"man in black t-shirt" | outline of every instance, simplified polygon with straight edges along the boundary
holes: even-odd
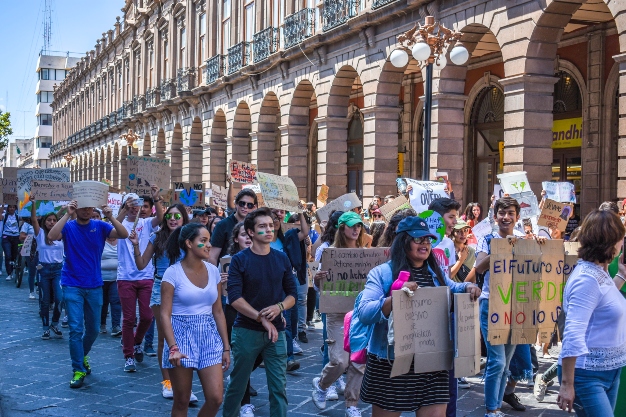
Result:
[[[218,266],[219,259],[226,255],[230,244],[232,231],[236,224],[244,220],[247,214],[257,207],[257,197],[254,191],[250,189],[244,189],[239,192],[235,198],[235,213],[225,219],[220,221],[215,227],[210,239],[211,247],[209,257],[209,261],[216,266]]]
[[[274,223],[269,209],[261,208],[246,216],[244,226],[253,243],[251,247],[243,250],[233,256],[229,269],[228,284],[228,297],[232,306],[238,313],[232,332],[233,369],[230,375],[231,379],[226,391],[223,406],[223,417],[237,417],[240,413],[240,404],[256,359],[260,354],[264,360],[270,401],[270,415],[274,416],[287,417],[286,377],[287,367],[287,341],[281,312],[294,307],[297,296],[296,282],[293,277],[292,266],[287,255],[270,247],[274,234]]]

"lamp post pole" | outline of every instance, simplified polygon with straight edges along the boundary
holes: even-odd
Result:
[[[430,178],[430,156],[432,112],[432,87],[433,67],[433,63],[427,63],[426,68],[425,95],[423,141],[423,159],[422,180],[427,182]]]

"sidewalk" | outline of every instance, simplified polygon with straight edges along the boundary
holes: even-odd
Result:
[[[9,417],[36,416],[74,417],[95,416],[170,416],[171,400],[162,399],[159,371],[156,358],[146,357],[136,373],[123,373],[124,362],[119,339],[106,334],[99,335],[89,356],[93,371],[86,379],[82,389],[70,389],[71,369],[68,344],[68,328],[63,329],[63,339],[41,340],[41,321],[38,314],[38,302],[28,299],[28,286],[25,281],[20,289],[15,288],[14,282],[5,282],[6,274],[0,277],[0,334],[4,337],[0,348],[0,372],[3,376],[0,382],[0,416]],[[343,401],[329,402],[325,411],[321,412],[311,402],[311,380],[321,372],[321,322],[316,330],[307,331],[309,343],[301,345],[305,352],[298,358],[302,368],[287,377],[287,390],[289,401],[289,417],[320,415],[328,417],[342,417],[346,414]],[[539,404],[534,400],[531,387],[518,387],[517,394],[527,407],[527,412],[514,412],[506,403],[502,410],[508,415],[531,417],[540,416],[544,417],[565,416],[565,412],[557,411],[556,400],[559,385],[555,384],[546,395],[546,402]],[[458,416],[484,417],[482,386],[480,378],[468,378],[472,385],[470,390],[459,390]],[[252,374],[252,384],[259,396],[252,398],[257,417],[270,416],[264,370],[259,369]],[[200,404],[204,403],[200,384],[196,376],[193,387]],[[371,407],[362,404],[363,417],[371,416]],[[196,416],[199,408],[191,406],[189,416]],[[540,359],[541,369],[546,369],[551,363]]]

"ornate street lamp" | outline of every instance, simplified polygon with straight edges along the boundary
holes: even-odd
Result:
[[[136,149],[139,147],[140,143],[143,143],[143,139],[142,141],[139,136],[131,129],[130,128],[126,134],[119,135],[122,140],[121,140],[120,144],[122,145],[120,146],[127,146],[130,148],[134,148]],[[129,148],[129,153],[130,153],[130,149]]]
[[[76,163],[75,155],[74,157],[71,153],[71,152],[67,151],[69,152],[65,155],[63,157],[66,161],[68,165],[72,164],[73,165],[77,164]]]
[[[404,48],[395,50],[390,55],[390,61],[396,68],[403,68],[409,63],[409,57],[405,49],[411,49],[412,57],[426,65],[424,120],[423,149],[423,161],[422,180],[429,180],[430,160],[431,125],[432,103],[432,83],[433,69],[442,70],[447,64],[446,53],[449,49],[450,60],[456,65],[464,65],[469,58],[469,53],[465,47],[456,43],[461,39],[462,33],[449,30],[439,23],[436,23],[433,16],[426,16],[424,25],[417,24],[410,30],[398,36],[398,41]]]

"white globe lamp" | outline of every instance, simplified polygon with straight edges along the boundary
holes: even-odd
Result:
[[[123,139],[120,141],[120,145],[123,146],[127,146],[128,144],[127,140],[125,139]]]
[[[402,68],[406,66],[408,64],[409,58],[408,54],[403,50],[399,49],[395,49],[390,55],[390,60],[393,66],[397,68]]]
[[[433,66],[433,69],[440,71],[447,65],[447,60],[444,54],[442,53],[435,62]]]
[[[431,54],[431,50],[430,46],[423,42],[418,42],[413,46],[412,50],[412,54],[414,58],[418,61],[425,61],[429,58]]]
[[[462,45],[458,45],[453,48],[450,52],[450,60],[456,65],[464,65],[468,61],[469,57],[469,53],[467,49]]]

